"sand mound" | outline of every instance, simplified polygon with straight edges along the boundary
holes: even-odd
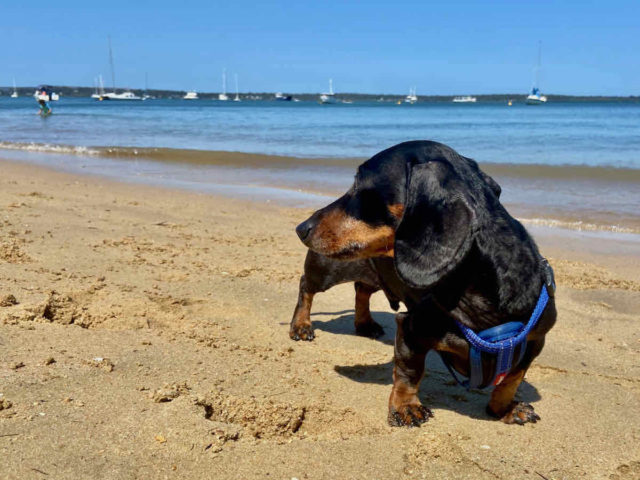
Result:
[[[23,243],[19,240],[14,238],[10,238],[2,241],[0,241],[0,259],[8,263],[14,263],[14,264],[31,262],[29,261],[33,260],[25,253],[21,250],[20,243]]]
[[[0,297],[0,307],[7,307],[19,304],[15,296],[11,294],[9,294],[4,296]]]
[[[177,398],[182,394],[188,393],[190,389],[185,382],[177,384],[165,384],[160,388],[154,391],[149,395],[152,400],[156,403],[161,403],[170,402]]]
[[[25,321],[40,321],[56,323],[64,325],[69,325],[74,324],[87,328],[93,321],[92,316],[87,312],[87,308],[82,306],[74,297],[69,294],[62,294],[52,290],[44,301],[37,303],[29,303],[20,306],[16,309],[9,309],[0,316],[0,320],[6,324],[14,324]],[[3,298],[1,306],[12,306],[18,303],[12,295]]]
[[[582,262],[554,259],[549,259],[554,269],[556,281],[558,285],[582,290],[593,289],[619,289],[631,291],[640,291],[640,283],[615,277],[612,273],[605,269],[594,265]]]
[[[11,408],[12,406],[12,402],[0,396],[0,411],[3,410],[7,410]]]
[[[617,467],[616,472],[610,476],[610,480],[640,480],[640,461],[635,461],[628,464],[623,464]]]
[[[260,402],[251,398],[242,398],[220,393],[212,393],[197,399],[197,404],[205,408],[205,418],[215,421],[240,425],[251,435],[256,438],[289,437],[296,433],[302,425],[305,417],[305,408],[282,403]]]
[[[47,299],[42,306],[42,311],[41,315],[43,318],[53,322],[65,325],[75,323],[76,320],[80,318],[79,310],[77,304],[71,296],[64,294],[61,295],[54,291],[52,291]]]

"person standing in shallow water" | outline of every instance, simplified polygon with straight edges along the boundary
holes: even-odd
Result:
[[[45,100],[42,99],[38,100],[38,101],[40,109],[38,113],[41,116],[46,116],[51,115],[52,111],[50,107]]]

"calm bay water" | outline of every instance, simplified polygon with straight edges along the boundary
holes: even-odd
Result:
[[[32,98],[9,99],[0,97],[0,141],[31,142],[89,146],[116,146],[163,147],[248,152],[306,157],[350,157],[367,158],[379,151],[402,141],[414,139],[432,139],[448,144],[460,152],[481,162],[593,165],[640,168],[640,104],[549,103],[543,106],[492,104],[416,104],[364,103],[324,105],[308,102],[299,103],[267,101],[240,102],[154,100],[142,102],[99,102],[89,99],[63,99],[52,103],[55,115],[44,120],[36,117],[37,105]]]
[[[411,139],[430,139],[448,144],[462,154],[485,164],[499,164],[486,167],[503,185],[503,200],[527,218],[542,218],[560,225],[596,225],[640,233],[640,103],[551,103],[541,106],[494,104],[424,103],[420,104],[364,103],[325,105],[309,102],[246,101],[242,102],[163,100],[124,103],[65,98],[52,104],[54,115],[44,119],[37,117],[37,104],[32,98],[0,99],[0,156],[117,177],[123,179],[212,191],[223,189],[261,191],[268,196],[277,187],[289,189],[288,200],[299,198],[290,193],[299,188],[332,195],[345,189],[350,182],[357,163],[394,144]],[[225,165],[207,165],[207,154],[216,151],[267,154],[248,164],[235,164],[233,155]],[[135,147],[122,154],[134,158],[142,147],[155,148],[161,151],[141,154],[147,159],[127,162],[104,155],[106,150],[83,147]],[[201,152],[203,160],[193,163],[190,156],[162,149],[187,149]],[[297,156],[284,163],[267,155]],[[519,164],[558,167],[518,169]]]

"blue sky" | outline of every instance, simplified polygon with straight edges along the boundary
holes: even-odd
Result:
[[[530,88],[539,39],[542,43],[541,87],[544,93],[599,95],[640,95],[640,1],[577,2],[525,1],[432,2],[374,1],[355,2],[319,1],[262,2],[241,0],[215,1],[51,1],[37,2],[4,2],[0,9],[0,85],[10,85],[14,75],[19,86],[43,83],[90,86],[99,73],[109,80],[107,36],[111,35],[116,67],[116,80],[118,87],[142,87],[148,71],[150,88],[195,89],[202,91],[220,91],[222,69],[227,67],[229,88],[233,89],[233,75],[237,72],[241,91],[319,92],[326,89],[329,76],[333,78],[336,92],[405,93],[415,84],[418,94],[466,94],[526,92]]]

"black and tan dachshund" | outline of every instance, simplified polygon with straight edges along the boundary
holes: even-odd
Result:
[[[389,401],[389,424],[415,426],[427,421],[433,413],[419,401],[418,392],[428,350],[436,350],[462,375],[469,376],[469,344],[462,335],[456,321],[478,332],[511,321],[528,322],[545,282],[545,265],[536,245],[523,226],[508,213],[499,200],[500,188],[496,182],[480,170],[476,162],[464,157],[445,145],[428,141],[413,141],[400,144],[377,154],[359,167],[352,187],[336,201],[316,212],[295,229],[302,242],[313,251],[331,259],[352,261],[370,259],[381,286],[392,297],[406,304],[407,312],[398,314],[394,356],[393,386]],[[507,423],[534,422],[540,418],[529,404],[514,401],[515,393],[532,361],[542,351],[546,334],[556,322],[555,300],[550,298],[537,324],[526,338],[525,351],[521,361],[515,361],[507,375],[493,390],[487,409],[489,413]],[[483,375],[488,379],[494,370],[495,360],[482,362]]]

